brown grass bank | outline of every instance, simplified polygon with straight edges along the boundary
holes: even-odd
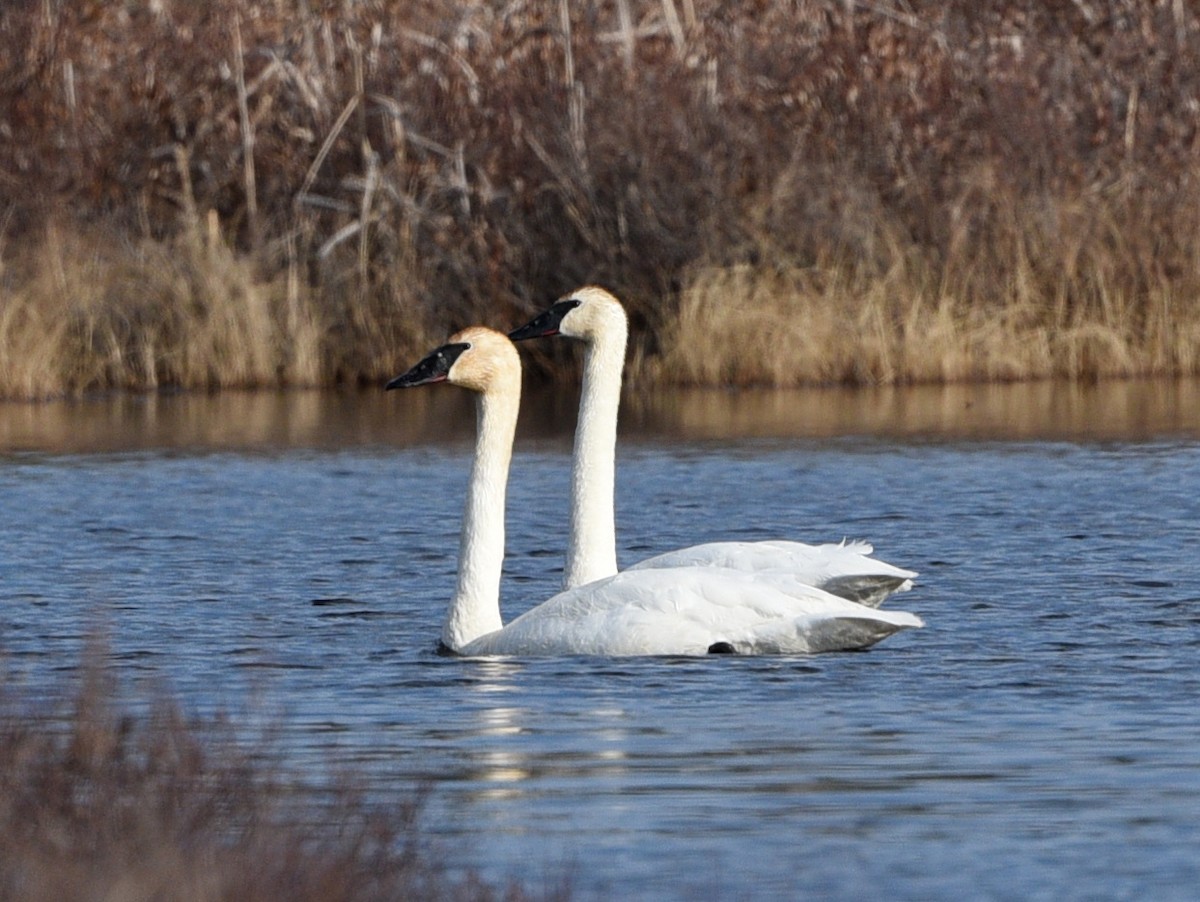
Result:
[[[147,714],[121,708],[113,699],[113,678],[94,653],[76,681],[54,705],[42,694],[36,702],[8,685],[0,685],[0,886],[0,899],[27,902],[98,899],[121,900],[237,900],[241,902],[324,902],[374,900],[519,900],[529,898],[519,886],[495,887],[477,879],[449,876],[422,835],[419,799],[388,809],[367,804],[348,778],[342,790],[316,793],[284,779],[264,741],[249,745],[233,722],[188,720],[171,701],[160,698]],[[567,898],[565,887],[544,897]]]
[[[0,397],[34,397],[110,387],[326,384],[380,379],[456,327],[473,321],[509,326],[572,286],[598,280],[629,301],[643,380],[792,384],[1198,372],[1200,20],[1194,5],[1165,0],[860,3],[833,0],[733,3],[722,0],[424,0],[402,4],[375,0],[39,1],[0,8]]]

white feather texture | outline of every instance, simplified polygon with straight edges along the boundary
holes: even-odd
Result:
[[[718,567],[668,567],[628,571],[563,591],[502,627],[499,611],[499,589],[504,543],[504,503],[520,394],[520,362],[510,341],[499,333],[477,327],[461,332],[403,376],[389,383],[389,387],[404,387],[440,381],[461,385],[478,392],[477,438],[461,537],[458,581],[441,636],[445,647],[464,655],[702,655],[715,649],[745,654],[805,653],[865,648],[901,629],[922,626],[921,619],[907,612],[877,610],[792,581],[789,592],[782,591],[768,576]]]
[[[843,598],[876,607],[891,593],[910,590],[917,574],[870,557],[874,549],[867,542],[848,542],[811,545],[793,541],[772,540],[755,542],[730,541],[707,543],[664,553],[634,564],[630,570],[685,566],[706,566],[723,567],[754,574],[773,581],[777,587],[785,590],[790,581],[818,587]]]
[[[563,587],[570,588],[617,573],[614,500],[617,418],[628,329],[624,308],[611,292],[589,285],[561,299],[548,311],[512,334],[521,338],[558,334],[580,340],[585,345],[583,382],[573,461],[570,532]],[[777,573],[781,589],[796,580],[871,606],[878,606],[890,593],[908,590],[917,574],[870,557],[873,547],[862,542],[813,545],[780,540],[764,542],[712,542],[661,554],[632,566],[629,570],[681,566],[715,566],[755,572],[763,579]]]
[[[749,655],[811,653],[865,648],[906,627],[920,627],[923,621],[909,612],[873,609],[807,586],[802,594],[788,594],[739,572],[710,567],[684,567],[628,571],[563,592],[520,616],[500,630],[473,640],[460,650],[464,654],[704,655],[717,643],[727,643],[736,653]]]

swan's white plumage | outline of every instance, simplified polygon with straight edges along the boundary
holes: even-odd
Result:
[[[903,628],[922,626],[921,619],[908,612],[875,610],[807,586],[803,594],[787,594],[737,572],[716,568],[683,567],[629,571],[563,592],[517,618],[502,629],[467,644],[460,651],[468,655],[505,654],[704,655],[713,644],[726,642],[741,654],[779,654],[823,652],[867,647]]]
[[[910,590],[917,574],[870,557],[872,546],[864,542],[849,542],[812,545],[792,541],[773,540],[753,542],[728,541],[707,543],[664,553],[631,565],[630,570],[686,566],[706,566],[723,567],[752,574],[784,591],[794,584],[817,586],[843,598],[876,607],[891,593]]]
[[[570,531],[563,586],[569,588],[617,573],[614,502],[617,417],[628,328],[626,314],[620,302],[607,290],[590,285],[571,293],[525,327],[513,332],[524,338],[558,333],[584,342],[584,371],[573,459]],[[714,542],[668,552],[633,565],[630,569],[688,566],[716,566],[756,572],[763,582],[775,575],[777,587],[784,591],[795,581],[823,588],[837,595],[876,607],[891,593],[910,589],[917,574],[871,558],[872,547],[865,543],[808,545],[791,541],[762,542]]]
[[[923,625],[919,618],[907,612],[876,610],[799,583],[786,592],[774,585],[770,574],[741,572],[719,567],[665,567],[628,571],[563,591],[502,627],[499,612],[499,588],[504,542],[504,501],[520,392],[520,364],[510,340],[498,333],[477,327],[455,334],[448,343],[388,386],[399,387],[446,380],[479,392],[476,448],[462,530],[458,580],[442,633],[442,644],[463,655],[701,655],[720,642],[743,654],[803,653],[864,648],[899,630]],[[449,348],[458,356],[438,373],[427,365]]]

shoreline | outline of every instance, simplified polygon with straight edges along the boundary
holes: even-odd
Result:
[[[1015,383],[770,389],[690,388],[627,389],[622,402],[619,439],[625,449],[694,443],[866,440],[903,443],[946,443],[992,441],[1142,442],[1188,440],[1200,436],[1200,377],[1077,381],[1049,380]],[[233,390],[218,392],[123,392],[50,402],[0,402],[0,456],[101,454],[346,452],[374,454],[419,447],[469,447],[473,417],[471,399],[462,392],[419,393],[399,399],[377,388]],[[517,437],[519,449],[569,452],[579,397],[577,386],[535,385],[525,391]]]

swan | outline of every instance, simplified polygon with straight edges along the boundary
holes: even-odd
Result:
[[[718,567],[669,567],[623,572],[563,591],[504,625],[499,612],[499,591],[504,550],[505,496],[520,398],[521,368],[516,348],[504,334],[477,325],[457,333],[403,374],[386,383],[389,390],[445,382],[476,392],[476,442],[462,525],[457,582],[440,637],[444,648],[465,656],[518,655],[700,655],[710,653],[771,654],[822,652],[866,648],[900,629],[924,625],[918,616],[902,611],[879,611],[808,586],[802,594],[790,595],[755,577]]]
[[[557,335],[580,339],[585,345],[583,382],[572,467],[570,529],[563,587],[572,588],[617,573],[614,501],[617,418],[628,329],[625,309],[613,294],[597,286],[586,286],[560,299],[549,309],[508,335],[514,341]],[[874,549],[867,542],[847,542],[813,545],[783,540],[760,542],[732,541],[713,542],[663,553],[627,568],[637,570],[684,566],[718,566],[786,579],[790,577],[848,599],[876,607],[891,593],[910,589],[917,574],[870,557]]]

